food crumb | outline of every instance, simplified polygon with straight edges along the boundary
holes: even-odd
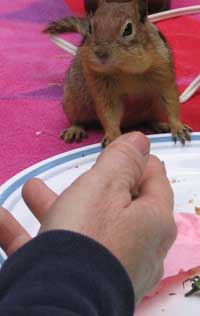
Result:
[[[197,269],[190,269],[188,272],[190,276],[193,276],[199,273],[199,270]]]
[[[53,82],[51,83],[50,84],[49,82],[48,87],[55,86],[62,86],[62,83],[59,83]]]
[[[174,292],[168,294],[171,296],[176,295],[176,293],[172,293]]]
[[[200,215],[200,207],[195,206],[195,213],[198,215]]]
[[[189,204],[193,204],[194,202],[194,200],[193,199],[189,199],[188,202]]]
[[[42,133],[42,131],[36,131],[35,134],[36,136],[40,136]]]
[[[176,183],[177,182],[176,179],[171,179],[171,183]]]

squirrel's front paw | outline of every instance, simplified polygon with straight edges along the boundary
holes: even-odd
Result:
[[[172,127],[171,129],[172,137],[175,143],[176,143],[178,139],[180,140],[183,145],[184,145],[186,141],[190,141],[191,137],[190,132],[191,134],[192,130],[188,125],[178,122],[177,125]]]
[[[119,132],[115,133],[110,134],[112,133],[109,134],[105,134],[105,135],[101,142],[103,148],[107,146],[108,145],[113,141],[119,136],[122,134]]]
[[[87,135],[85,130],[82,126],[76,125],[74,125],[69,128],[61,132],[60,137],[62,139],[66,142],[68,143],[75,142],[80,142],[82,139],[87,137]]]

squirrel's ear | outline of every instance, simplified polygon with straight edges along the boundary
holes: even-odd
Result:
[[[99,1],[97,0],[86,0],[84,1],[85,7],[85,9],[88,14],[94,13],[96,10],[99,4]]]
[[[84,0],[85,9],[88,14],[92,14],[90,13],[94,14],[98,7],[102,4],[106,2],[106,0]]]
[[[145,21],[147,17],[148,12],[147,5],[147,0],[138,0],[139,11],[140,17],[140,21],[143,23],[145,23]]]

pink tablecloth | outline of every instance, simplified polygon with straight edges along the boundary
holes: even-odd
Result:
[[[12,1],[0,0],[0,86],[1,90],[0,101],[0,184],[21,170],[41,160],[76,147],[98,142],[103,132],[94,130],[89,132],[89,137],[80,144],[64,144],[58,137],[60,131],[66,127],[68,123],[60,105],[62,97],[62,88],[64,76],[70,62],[71,57],[51,43],[46,35],[42,35],[41,31],[47,22],[69,14],[69,10],[63,0],[18,0]],[[195,47],[200,47],[199,22],[198,15],[188,18],[180,18],[172,21],[160,23],[160,27],[168,38],[174,52],[175,58],[177,78],[180,90],[184,88],[200,71],[200,58],[195,58],[195,65],[193,55],[199,56],[199,49],[195,51]],[[200,98],[198,94],[194,100],[182,107],[183,115],[196,131],[200,129],[199,108]],[[185,0],[173,0],[173,6],[180,6],[189,3]],[[72,42],[78,43],[78,38],[74,36],[69,37]],[[200,0],[190,1],[190,4],[200,4]],[[185,21],[188,23],[186,28]]]

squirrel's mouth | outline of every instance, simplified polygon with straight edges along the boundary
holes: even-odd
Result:
[[[94,60],[90,63],[90,67],[94,70],[101,73],[105,73],[112,72],[113,68],[112,64],[107,61],[102,61]]]
[[[109,54],[107,52],[103,52],[99,51],[100,52],[95,52],[95,57],[98,63],[105,65],[107,63],[108,63],[109,58]]]
[[[116,67],[113,62],[111,58],[108,54],[103,54],[97,55],[95,52],[91,57],[89,63],[90,63],[90,67],[96,71],[101,72],[112,72],[114,65]]]
[[[106,56],[102,56],[97,58],[100,64],[106,65],[105,64],[107,63],[108,59]]]

